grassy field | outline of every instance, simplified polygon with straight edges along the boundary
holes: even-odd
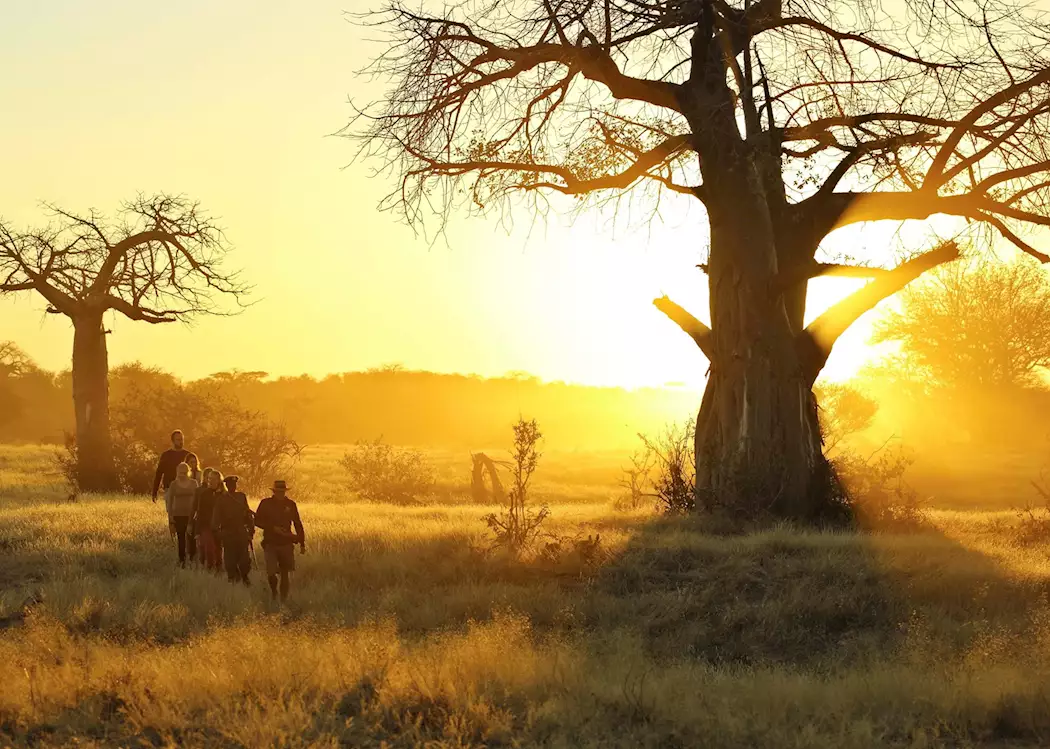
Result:
[[[566,537],[600,533],[604,553],[597,561],[573,555],[517,561],[487,551],[486,511],[453,492],[443,505],[401,507],[356,501],[339,483],[337,447],[314,450],[294,476],[309,540],[287,607],[271,606],[259,572],[252,590],[232,587],[197,570],[177,570],[161,507],[139,497],[69,498],[42,448],[0,449],[0,617],[9,624],[0,634],[0,746],[592,746],[709,747],[1050,746],[1050,562],[1046,547],[1011,544],[1015,513],[934,511],[931,532],[917,535],[818,533],[779,528],[742,536],[716,536],[694,520],[670,520],[613,509],[621,456],[551,454],[541,467],[536,491],[553,511],[548,530]],[[432,458],[449,486],[465,482],[469,456],[433,453]],[[27,595],[43,599],[22,622],[17,615]]]

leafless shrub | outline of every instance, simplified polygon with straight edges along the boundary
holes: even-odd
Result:
[[[669,424],[660,436],[653,438],[643,434],[638,434],[648,456],[642,459],[641,465],[651,465],[648,478],[653,491],[650,496],[655,497],[657,509],[665,514],[684,514],[695,509],[694,425],[690,420],[681,425]]]
[[[1030,504],[1017,511],[1018,525],[1013,528],[1011,540],[1017,545],[1022,546],[1040,545],[1050,543],[1050,485],[1045,470],[1041,474],[1039,480],[1032,480],[1031,484],[1042,501],[1042,505],[1034,506]]]
[[[623,475],[620,481],[620,486],[625,492],[615,501],[615,508],[619,510],[636,510],[653,500],[655,496],[651,490],[652,476],[655,460],[654,452],[648,446],[644,446],[629,457],[630,465],[623,469]]]
[[[484,520],[495,536],[495,546],[504,548],[516,555],[528,548],[538,537],[543,523],[551,512],[545,505],[536,510],[530,506],[529,485],[541,456],[538,448],[542,435],[535,420],[526,421],[520,417],[518,422],[513,426],[514,440],[509,468],[512,474],[513,486],[507,496],[507,501],[502,511],[485,516]]]
[[[418,501],[430,494],[435,485],[434,472],[424,453],[418,450],[386,444],[381,437],[371,442],[359,442],[345,454],[339,463],[348,474],[350,489],[365,499],[403,504]]]

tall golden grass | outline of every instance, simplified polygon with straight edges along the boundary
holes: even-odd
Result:
[[[160,506],[136,497],[83,497],[71,502],[40,447],[0,450],[0,617],[10,625],[0,631],[0,745],[25,746],[576,746],[727,747],[1050,746],[1050,566],[1043,546],[1020,548],[1010,542],[1011,513],[933,512],[936,529],[919,535],[824,533],[780,527],[741,536],[718,536],[696,519],[661,519],[644,510],[624,514],[613,509],[619,457],[554,455],[540,468],[537,487],[553,510],[547,530],[564,537],[600,533],[606,554],[598,565],[575,557],[514,559],[486,552],[485,508],[456,498],[429,506],[398,507],[357,501],[340,487],[336,448],[314,452],[297,478],[314,493],[300,504],[309,540],[286,608],[272,605],[258,570],[248,591],[196,570],[178,570]],[[434,455],[448,484],[466,479],[468,456]],[[20,621],[21,602],[35,593],[43,599]]]

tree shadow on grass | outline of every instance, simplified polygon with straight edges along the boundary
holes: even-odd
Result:
[[[651,655],[659,659],[691,658],[718,664],[784,664],[826,669],[885,660],[892,654],[921,648],[925,655],[951,659],[965,655],[980,638],[995,636],[1022,649],[1046,605],[1050,582],[1046,576],[1016,574],[983,553],[964,546],[935,529],[909,535],[830,533],[776,528],[736,537],[705,534],[703,518],[664,519],[642,525],[623,551],[598,573],[586,610],[590,627],[631,629],[640,633]]]

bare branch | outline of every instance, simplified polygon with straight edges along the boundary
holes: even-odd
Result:
[[[223,310],[214,305],[217,297],[227,296],[240,306],[248,288],[239,282],[237,274],[223,271],[221,265],[228,248],[222,232],[201,212],[197,204],[173,195],[142,196],[124,205],[121,214],[111,222],[93,211],[84,216],[48,205],[48,210],[56,222],[42,230],[18,234],[0,227],[0,292],[37,291],[48,303],[48,311],[73,317],[82,312],[100,313],[111,308],[133,319],[156,323],[183,319],[198,313],[223,314]]]
[[[149,310],[140,306],[136,306],[122,299],[107,295],[105,301],[108,307],[122,313],[130,319],[154,324],[176,322],[183,316],[199,310],[171,310],[161,311]]]
[[[957,124],[941,146],[929,168],[923,186],[927,188],[942,185],[945,169],[961,140],[976,126],[980,119],[1002,105],[1037,87],[1050,83],[1050,67],[1018,83],[1012,85],[983,100],[969,111]]]
[[[980,221],[997,214],[1004,217],[1041,226],[1050,226],[1050,216],[1016,208],[1010,199],[999,201],[980,194],[964,194],[940,196],[925,190],[911,192],[835,193],[828,195],[817,195],[801,205],[825,233],[841,227],[857,223],[892,220],[897,221],[925,219],[937,214],[951,215]]]
[[[991,214],[983,213],[979,215],[981,220],[993,226],[1006,240],[1010,242],[1019,249],[1035,258],[1042,263],[1050,262],[1050,256],[1036,249],[1013,232],[1003,221]]]
[[[878,278],[892,272],[882,268],[834,263],[825,263],[811,262],[783,272],[775,277],[772,290],[774,295],[779,295],[796,286],[814,278],[828,276],[850,278]]]
[[[959,248],[955,242],[946,242],[934,249],[918,256],[885,273],[845,299],[834,305],[814,320],[799,336],[798,342],[809,381],[814,382],[838,338],[863,314],[872,309],[881,301],[892,295],[930,269],[959,258]]]
[[[570,168],[560,165],[492,160],[471,160],[455,162],[443,162],[432,159],[406,145],[405,149],[425,163],[429,173],[449,176],[457,176],[473,172],[485,173],[494,171],[538,175],[550,175],[559,178],[562,182],[557,182],[522,179],[516,187],[523,190],[550,189],[569,195],[585,194],[600,190],[624,189],[643,177],[663,179],[657,175],[649,174],[650,170],[665,163],[688,146],[688,136],[672,136],[648,151],[638,153],[635,161],[622,171],[591,178],[578,176]],[[674,187],[680,191],[699,195],[700,187]]]
[[[849,41],[862,45],[878,53],[882,53],[894,58],[930,69],[948,69],[961,67],[960,63],[954,62],[934,62],[918,56],[908,54],[880,43],[862,34],[841,31],[830,27],[813,19],[804,17],[791,17],[772,20],[760,28],[761,32],[794,27],[803,27],[817,31],[830,37],[840,42]]]
[[[670,319],[674,322],[686,333],[691,337],[710,362],[713,358],[713,342],[711,329],[679,305],[671,300],[666,295],[654,300],[653,304]]]

